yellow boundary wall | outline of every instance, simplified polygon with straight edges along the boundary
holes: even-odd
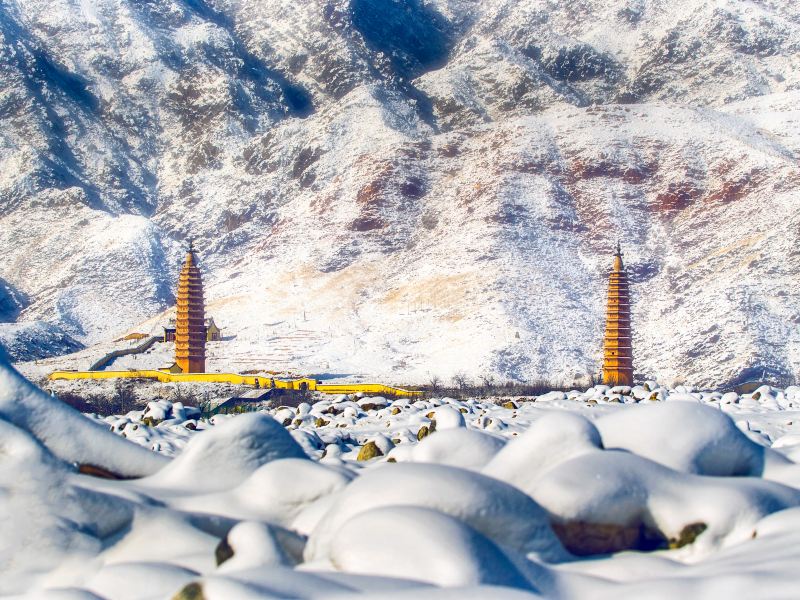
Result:
[[[273,381],[276,389],[310,390],[328,394],[344,394],[365,393],[412,397],[422,395],[420,391],[408,390],[380,384],[369,383],[365,384],[324,384],[310,378],[287,380],[255,375],[242,375],[231,373],[173,373],[157,370],[129,370],[125,371],[56,371],[49,375],[50,380],[105,379],[126,378],[143,379],[155,379],[162,383],[189,382],[228,383],[228,384],[258,386],[264,389],[270,389]]]

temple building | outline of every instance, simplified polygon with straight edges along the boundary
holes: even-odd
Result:
[[[175,358],[177,367],[184,373],[192,373],[205,372],[205,352],[206,334],[202,280],[193,246],[191,242],[179,277],[177,300],[177,313],[175,327]]]
[[[162,342],[174,342],[175,340],[176,326],[174,318],[170,318],[168,325],[163,327],[164,331]]]
[[[206,341],[221,341],[222,339],[221,328],[215,324],[213,317],[205,318],[204,324],[205,330]],[[171,318],[168,325],[163,327],[164,332],[162,338],[162,342],[174,342],[176,337],[176,318]]]
[[[208,317],[210,318],[205,319],[205,329],[206,341],[220,341],[222,338],[221,333],[221,329],[215,323],[213,317]]]
[[[633,385],[633,368],[632,355],[629,282],[622,258],[623,254],[618,243],[609,279],[607,303],[607,314],[604,341],[604,356],[602,372],[602,383],[608,385]]]

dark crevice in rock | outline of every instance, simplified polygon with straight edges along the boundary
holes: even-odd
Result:
[[[275,101],[271,89],[274,84],[280,89],[281,102],[290,116],[302,118],[311,115],[314,111],[311,95],[301,86],[292,82],[283,74],[249,51],[236,33],[234,24],[229,17],[213,8],[204,0],[183,0],[185,5],[199,17],[216,25],[226,31],[233,43],[233,50],[242,63],[238,73],[240,78],[253,84],[252,91],[261,100],[267,102]],[[224,70],[229,70],[230,66],[225,63],[219,63],[223,58],[210,51],[207,58]],[[243,104],[248,103],[243,96],[238,99]]]
[[[383,52],[390,58],[396,74],[405,79],[412,79],[421,75],[427,71],[439,68],[445,64],[454,43],[454,32],[450,23],[437,11],[417,0],[351,0],[350,7],[353,27],[360,32],[367,45],[373,50]]]

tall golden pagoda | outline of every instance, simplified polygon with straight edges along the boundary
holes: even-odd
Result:
[[[608,385],[633,385],[633,369],[632,354],[629,287],[627,275],[622,260],[622,253],[618,242],[609,279],[607,303],[607,315],[604,342],[604,358],[602,372],[602,383]]]
[[[175,361],[183,373],[200,373],[205,372],[205,347],[206,337],[204,317],[204,304],[202,279],[191,240],[179,278],[177,298],[177,309],[175,339]]]

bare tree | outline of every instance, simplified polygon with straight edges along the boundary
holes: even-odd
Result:
[[[123,415],[136,408],[137,402],[132,382],[124,379],[118,379],[115,383],[113,391],[105,391],[99,394],[86,397],[87,406],[91,407],[91,411],[103,416],[116,415]]]
[[[90,402],[87,398],[76,393],[66,391],[58,394],[57,398],[66,404],[81,412],[87,413],[92,412],[97,412],[97,407]]]
[[[180,402],[184,403],[187,397],[187,391],[184,385],[176,383],[172,390],[171,396],[170,400],[174,403]]]
[[[170,400],[174,403],[180,402],[185,406],[197,406],[198,402],[198,392],[190,386],[178,384],[176,384],[172,391]]]
[[[135,408],[136,402],[136,397],[133,388],[133,384],[128,380],[122,379],[118,379],[115,384],[114,395],[112,400],[112,404],[110,412],[117,414],[125,414]]]
[[[469,384],[468,376],[462,371],[457,371],[452,377],[453,384],[461,390],[463,391]]]
[[[438,391],[441,385],[441,380],[436,374],[430,376],[429,383],[431,389],[434,393]]]

